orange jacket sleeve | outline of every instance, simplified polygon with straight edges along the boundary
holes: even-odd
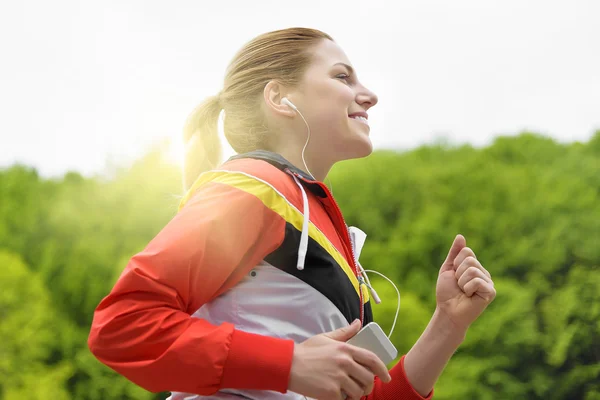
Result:
[[[236,388],[287,391],[294,345],[293,341],[253,334],[238,330],[230,323],[214,326],[203,320],[189,316],[204,304],[233,286],[267,255],[279,246],[284,237],[285,221],[262,203],[258,198],[243,191],[220,183],[204,184],[182,209],[147,246],[144,250],[132,258],[107,297],[102,300],[95,311],[88,342],[91,351],[100,361],[148,391],[175,391],[209,395],[223,388]]]

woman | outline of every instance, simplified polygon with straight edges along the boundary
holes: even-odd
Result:
[[[174,219],[138,254],[132,258],[109,295],[97,307],[89,339],[90,349],[100,361],[149,391],[172,391],[172,399],[308,399],[422,399],[431,397],[434,385],[448,360],[464,338],[469,326],[495,297],[492,279],[458,234],[440,271],[437,287],[437,307],[428,326],[413,348],[389,371],[373,353],[344,343],[372,319],[369,293],[359,275],[356,255],[360,250],[351,240],[340,210],[323,182],[334,162],[366,156],[372,152],[367,111],[377,103],[377,96],[361,84],[346,55],[329,36],[316,30],[296,28],[272,32],[257,37],[241,49],[228,68],[222,92],[199,105],[184,128],[188,150],[183,180],[188,190]],[[219,161],[217,121],[223,108],[225,135],[238,154],[216,169]]]

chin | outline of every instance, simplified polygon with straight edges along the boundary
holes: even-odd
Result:
[[[352,159],[363,158],[369,156],[373,151],[373,146],[369,136],[362,136],[355,139],[344,146],[343,159],[347,160]]]
[[[356,158],[363,158],[369,156],[373,151],[373,147],[371,142],[369,140],[368,146],[366,145],[362,148],[360,153],[358,154]]]

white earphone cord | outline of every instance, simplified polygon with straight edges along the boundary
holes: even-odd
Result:
[[[306,141],[301,154],[303,163],[307,171],[312,178],[315,179],[313,174],[312,173],[309,169],[306,163],[304,154],[310,139],[311,135],[311,133],[309,125],[304,117],[300,111],[296,108],[294,110],[300,115],[304,122],[307,128],[308,132],[307,141]],[[333,194],[333,189],[331,180],[328,176],[329,184],[329,188],[331,193]]]
[[[303,148],[302,151],[301,155],[304,166],[309,174],[314,181],[314,176],[307,166],[305,159],[305,151],[310,140],[311,134],[310,128],[309,125],[301,112],[296,108],[294,110],[300,115],[307,128],[308,133],[307,138],[307,139]]]
[[[370,289],[374,291],[371,285],[370,281],[366,272],[372,272],[377,274],[381,276],[389,282],[390,282],[396,291],[397,295],[397,308],[391,330],[388,335],[388,338],[390,338],[394,330],[399,312],[400,306],[400,295],[399,291],[393,281],[381,273],[377,271],[371,270],[365,270],[359,265],[361,270],[364,276],[367,285]],[[308,167],[306,163],[304,154],[311,137],[311,133],[309,125],[301,112],[288,100],[287,102],[301,117],[307,128],[308,133],[307,138],[301,154],[302,160],[305,168],[309,175],[315,180],[314,176]],[[307,400],[306,396],[303,398]],[[331,185],[331,181],[330,179],[330,187]],[[332,188],[329,190],[332,191]]]
[[[392,280],[383,274],[377,271],[371,270],[364,270],[360,264],[359,264],[362,274],[366,280],[366,284],[370,289],[374,291],[367,274],[367,272],[372,272],[378,274],[392,284],[397,294],[397,307],[393,323],[390,331],[387,337],[390,338],[395,328],[399,312],[400,306],[400,294],[398,289]],[[306,141],[301,154],[303,163],[306,170],[311,177],[315,180],[314,176],[308,167],[306,163],[304,154],[311,137],[311,133],[309,125],[301,112],[294,105],[293,107],[289,101],[288,102],[292,107],[301,117],[307,128],[308,133]],[[304,396],[304,400],[308,400],[306,396]],[[333,194],[331,186],[330,190]],[[331,185],[331,181],[330,179],[330,187]]]
[[[396,291],[397,295],[397,308],[392,326],[389,335],[388,333],[388,338],[391,338],[391,336],[395,328],[400,308],[400,293],[397,287],[394,283],[393,281],[383,274],[377,271],[371,270],[366,270],[362,269],[362,265],[361,268],[364,273],[365,278],[367,282],[368,287],[372,289],[372,287],[369,279],[366,273],[366,272],[370,272],[378,274],[392,284],[392,285]]]
[[[390,338],[395,328],[399,312],[400,306],[400,294],[398,289],[392,280],[391,281],[388,277],[377,271],[369,270],[364,270],[359,263],[360,268],[363,273],[364,277],[369,288],[374,291],[371,285],[371,283],[366,272],[372,272],[378,274],[392,284],[397,294],[397,308],[392,326],[387,338]],[[311,137],[311,132],[310,127],[308,123],[303,115],[297,107],[292,104],[289,100],[284,98],[286,103],[296,111],[301,117],[307,128],[308,133],[306,141],[301,154],[303,163],[306,170],[310,175],[314,179],[315,179],[313,174],[309,169],[306,163],[304,154]],[[332,186],[331,181],[330,182],[330,186]]]

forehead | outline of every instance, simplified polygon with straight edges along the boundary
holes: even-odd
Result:
[[[310,68],[328,69],[337,63],[343,63],[351,65],[348,57],[338,44],[328,39],[322,41],[312,49],[313,61]]]

